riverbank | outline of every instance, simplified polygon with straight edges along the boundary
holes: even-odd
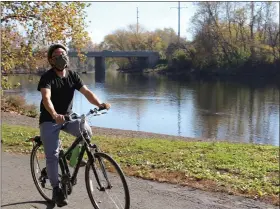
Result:
[[[248,78],[257,80],[261,79],[272,80],[276,80],[280,78],[280,71],[278,70],[278,66],[262,66],[254,67],[246,65],[238,68],[218,69],[214,68],[197,70],[190,68],[186,69],[186,68],[170,66],[170,67],[167,64],[163,65],[159,65],[152,69],[148,69],[143,72],[150,73],[155,73],[169,76],[174,77],[189,78],[191,77],[197,79],[209,79],[234,80],[243,80]]]
[[[279,151],[277,147],[273,146],[221,142],[199,142],[199,139],[171,136],[159,134],[93,127],[94,136],[93,141],[101,146],[102,150],[113,156],[121,165],[126,174],[129,175],[161,182],[166,182],[189,186],[203,190],[223,192],[257,199],[277,205],[279,204],[279,181],[278,177],[279,169]],[[27,154],[31,149],[31,144],[25,141],[28,138],[39,134],[38,125],[38,119],[15,114],[2,112],[2,128],[3,150],[7,152],[19,152]],[[63,141],[63,145],[68,147],[74,138],[64,133],[60,135]]]
[[[276,70],[269,72],[264,72],[249,70],[251,71],[244,72],[241,70],[236,71],[232,70],[206,70],[208,69],[202,70],[196,70],[190,69],[188,70],[179,68],[179,69],[172,68],[168,68],[167,65],[159,65],[154,68],[141,69],[117,70],[121,73],[128,74],[137,74],[156,75],[165,76],[172,79],[183,81],[216,81],[229,82],[245,84],[256,83],[265,84],[263,85],[270,84],[278,84],[280,77],[280,71]]]
[[[152,133],[146,132],[142,132],[126,130],[115,129],[111,128],[107,128],[92,126],[92,130],[94,135],[104,136],[105,137],[109,137],[113,136],[117,138],[151,138],[149,139],[155,138],[159,138],[173,140],[186,140],[193,141],[193,140],[204,141],[208,139],[197,139],[185,137],[176,136],[161,134]],[[19,114],[15,112],[3,112],[2,110],[1,115],[1,121],[2,125],[4,123],[12,125],[29,126],[36,128],[39,127],[39,120],[38,118],[34,118]]]

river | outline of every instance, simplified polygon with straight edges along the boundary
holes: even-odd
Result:
[[[94,73],[90,74],[81,74],[81,76],[87,86],[103,101],[111,103],[112,107],[108,115],[100,117],[95,117],[90,120],[90,124],[93,126],[150,132],[198,138],[210,138],[218,141],[222,140],[240,142],[263,144],[279,145],[279,89],[276,85],[270,84],[262,84],[259,82],[242,83],[219,81],[193,81],[189,80],[179,81],[162,76],[148,75],[122,74],[112,70],[107,70],[106,75],[106,79],[104,83],[96,83],[94,77]],[[21,82],[19,89],[29,104],[34,104],[39,108],[41,96],[37,90],[37,85],[40,77],[35,75],[17,75],[13,76],[9,76],[9,81],[13,83]],[[74,111],[78,113],[86,113],[89,109],[93,107],[84,97],[81,93],[76,91],[74,101]]]

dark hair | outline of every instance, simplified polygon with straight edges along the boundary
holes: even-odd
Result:
[[[52,44],[49,48],[48,51],[48,60],[51,59],[52,55],[52,54],[56,49],[61,48],[65,50],[67,54],[67,50],[66,47],[62,44],[58,44],[60,43],[56,44]]]

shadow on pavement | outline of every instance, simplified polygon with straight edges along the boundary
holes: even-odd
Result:
[[[41,204],[42,204],[46,205],[46,209],[53,209],[55,206],[55,204],[49,203],[45,201],[27,201],[25,202],[21,202],[13,203],[2,205],[1,204],[1,208],[7,207],[9,206],[18,205],[31,204],[30,207],[31,207],[30,209],[34,208],[34,209],[38,208],[38,207],[34,205],[33,207],[32,203]]]

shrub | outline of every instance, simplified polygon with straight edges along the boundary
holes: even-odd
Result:
[[[33,104],[31,105],[25,105],[24,110],[23,108],[24,115],[35,118],[35,116],[36,118],[38,114],[37,107]]]
[[[18,83],[14,85],[13,85],[8,81],[8,77],[6,76],[2,76],[1,79],[1,84],[2,90],[14,89],[19,87],[20,85],[20,83]]]
[[[23,96],[17,95],[10,95],[12,96],[8,96],[6,99],[6,102],[10,108],[11,107],[14,110],[19,111],[21,110],[26,103],[26,102]]]
[[[186,51],[182,49],[178,49],[177,51],[176,49],[172,55],[172,63],[175,67],[176,68],[180,68],[185,70],[189,70],[191,68],[192,64],[192,60],[189,53]]]
[[[156,69],[156,71],[163,71],[168,69],[168,68],[167,64],[159,64],[155,67]]]
[[[1,110],[8,111],[14,111],[27,116],[32,117],[37,117],[38,113],[37,107],[33,104],[32,105],[26,104],[26,102],[23,96],[19,95],[11,95],[1,100],[1,104],[2,104]]]

